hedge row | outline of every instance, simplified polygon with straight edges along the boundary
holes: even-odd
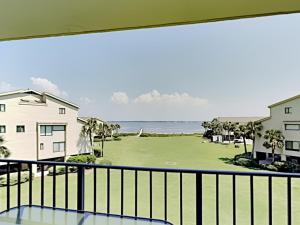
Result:
[[[83,163],[92,164],[96,162],[96,156],[92,155],[79,155],[75,156],[72,156],[68,158],[67,162],[74,163]]]
[[[48,171],[48,176],[58,175],[62,175],[66,173],[66,167],[64,166],[56,166],[55,174],[54,175],[54,170],[52,166]],[[68,167],[68,171],[69,173],[73,173],[77,172],[77,167]]]
[[[13,186],[18,184],[18,173],[14,172],[15,173],[10,173],[10,178],[9,182],[10,186]],[[23,183],[28,182],[30,177],[28,171],[24,171],[26,172],[21,172],[21,178],[20,182]],[[1,175],[0,178],[0,187],[7,186],[7,175],[5,174],[6,175]],[[34,176],[34,174],[32,177],[33,180]]]
[[[261,169],[278,172],[297,172],[298,168],[299,165],[291,162],[288,162],[276,161],[269,165],[260,165],[257,159],[251,159],[249,154],[245,155],[246,154],[240,154],[242,155],[237,155],[233,160],[233,164],[250,168],[254,168]]]
[[[172,137],[187,136],[192,136],[201,135],[200,133],[196,133],[188,134],[184,133],[176,134],[172,134],[156,133],[143,133],[139,136],[142,137]]]
[[[121,137],[135,136],[139,135],[137,134],[139,133],[119,133],[118,136]]]

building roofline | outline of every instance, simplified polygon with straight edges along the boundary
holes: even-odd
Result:
[[[218,117],[214,118],[214,120],[218,120],[222,122],[222,121],[225,122],[223,121],[228,121],[245,122],[254,121],[252,122],[258,121],[262,119],[264,119],[264,117],[256,116],[252,116],[247,117]]]
[[[63,102],[78,109],[80,108],[79,106],[71,102],[66,100],[54,95],[47,92],[43,92],[45,93],[41,93],[43,94],[50,97],[62,102]]]
[[[261,118],[261,116],[218,116],[220,117],[216,117],[215,119],[222,118],[234,118],[232,119],[239,118]]]
[[[77,117],[77,121],[78,120],[85,123],[88,122],[86,120],[82,119],[79,117]]]
[[[256,122],[260,122],[260,123],[268,120],[272,118],[270,117],[267,117],[263,118],[259,120],[255,121]]]
[[[36,91],[32,89],[28,89],[26,90],[15,90],[17,91],[6,92],[0,93],[0,97],[5,96],[7,96],[17,94],[29,93],[31,92],[41,96],[45,95],[52,98],[69,105],[78,109],[80,108],[79,106],[73,103],[59,97],[54,95],[47,92],[42,92]]]
[[[25,89],[21,89],[13,91],[5,92],[0,93],[0,97],[5,96],[17,94],[27,93],[32,92],[38,95],[42,95],[42,93],[38,91],[36,91],[32,89],[28,89],[24,90]]]
[[[78,119],[84,122],[87,122],[87,120],[92,118],[98,120],[98,121],[104,123],[102,122],[106,122],[105,121],[99,118],[95,117],[87,117],[79,116]]]
[[[296,95],[296,96],[291,97],[287,99],[277,102],[267,107],[270,108],[283,104],[299,98],[300,98],[300,95]]]

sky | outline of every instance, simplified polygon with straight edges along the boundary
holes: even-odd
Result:
[[[289,15],[191,25],[113,32],[73,36],[15,41],[0,42],[0,92],[31,88],[52,93],[80,105],[80,116],[96,116],[106,120],[191,120],[196,121],[209,120],[217,116],[267,116],[269,112],[267,106],[273,103],[300,93],[300,14]]]

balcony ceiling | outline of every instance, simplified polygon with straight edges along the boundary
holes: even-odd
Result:
[[[0,40],[8,40],[76,34],[134,29],[150,27],[155,27],[184,24],[188,24],[244,18],[292,13],[300,12],[300,1],[294,0],[0,0]]]

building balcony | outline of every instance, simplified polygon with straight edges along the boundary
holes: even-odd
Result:
[[[52,162],[11,160],[1,159],[0,161],[5,164],[4,172],[1,176],[0,201],[1,214],[0,220],[9,224],[124,224],[146,225],[171,224],[177,225],[228,224],[234,225],[255,224],[298,224],[299,216],[297,216],[297,198],[291,198],[297,193],[300,174],[256,172],[240,172],[205,170],[175,169],[114,166]],[[41,168],[41,176],[34,178],[33,171],[34,166]],[[21,168],[27,168],[28,177],[27,181],[23,176],[24,172]],[[278,206],[282,215],[278,217]],[[51,167],[51,172],[47,171]]]

